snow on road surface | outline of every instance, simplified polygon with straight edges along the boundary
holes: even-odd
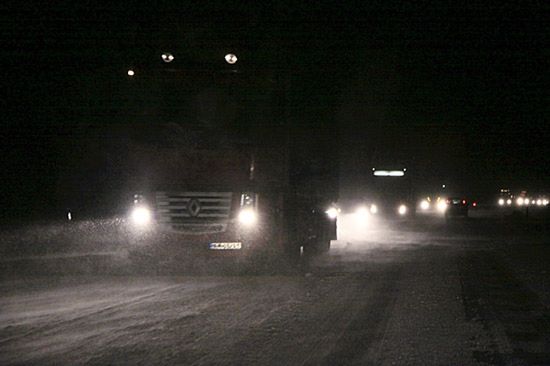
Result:
[[[431,227],[427,230],[386,227],[375,234],[346,241],[329,254],[311,263],[302,274],[271,276],[196,277],[180,276],[87,276],[31,277],[3,280],[0,286],[0,365],[126,364],[201,365],[425,365],[550,364],[548,305],[543,300],[549,289],[530,285],[538,271],[527,271],[530,263],[546,263],[539,258],[548,258],[548,246],[530,247],[538,262],[516,256],[499,236],[460,223],[458,228]]]

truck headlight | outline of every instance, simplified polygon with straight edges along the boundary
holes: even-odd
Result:
[[[131,215],[132,221],[136,224],[141,226],[149,224],[151,220],[151,212],[148,208],[141,206],[139,207],[135,207],[132,212]]]
[[[254,209],[250,208],[244,208],[239,212],[238,219],[240,223],[246,226],[250,226],[254,225],[257,221],[257,214]]]

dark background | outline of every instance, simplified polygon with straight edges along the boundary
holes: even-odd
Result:
[[[296,141],[321,141],[308,147],[316,153],[332,154],[339,165],[342,196],[359,195],[365,178],[374,164],[405,164],[427,190],[445,184],[454,189],[471,195],[488,197],[502,187],[544,192],[549,186],[548,61],[548,2],[468,2],[467,7],[449,2],[402,4],[386,2],[323,2],[300,5],[289,2],[254,3],[202,2],[164,2],[148,7],[128,2],[101,8],[91,2],[23,3],[2,6],[2,123],[1,194],[4,220],[65,210],[59,187],[67,161],[82,158],[82,140],[97,141],[98,150],[112,136],[113,126],[134,123],[117,112],[123,103],[128,67],[143,68],[158,54],[156,47],[166,44],[177,57],[185,60],[187,69],[227,67],[219,57],[232,50],[240,57],[239,67],[272,70],[291,79],[289,113]],[[90,186],[103,191],[114,185],[105,171]]]

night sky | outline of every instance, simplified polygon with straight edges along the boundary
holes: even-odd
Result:
[[[548,61],[549,57],[548,2],[469,2],[465,8],[448,1],[411,5],[386,2],[319,2],[298,6],[289,2],[274,2],[243,6],[232,2],[195,2],[161,3],[154,8],[128,3],[101,9],[91,2],[62,2],[46,7],[29,2],[2,8],[2,62],[3,66],[2,191],[4,204],[15,216],[59,206],[57,186],[63,163],[74,151],[75,136],[90,130],[81,126],[110,124],[105,99],[124,77],[129,66],[142,65],[157,52],[152,45],[166,45],[192,65],[218,66],[210,60],[233,49],[239,56],[242,67],[275,69],[292,78],[292,118],[297,136],[315,133],[339,161],[342,192],[356,192],[373,164],[404,164],[417,174],[427,189],[445,183],[458,190],[482,197],[504,186],[514,189],[549,190]]]

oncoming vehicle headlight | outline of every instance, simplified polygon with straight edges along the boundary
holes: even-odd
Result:
[[[330,219],[336,219],[338,215],[339,211],[337,208],[333,207],[332,207],[325,211],[325,212]]]
[[[429,202],[426,200],[422,200],[420,204],[420,208],[425,211],[426,210],[428,210],[430,206]]]
[[[398,207],[398,211],[399,215],[405,215],[407,213],[407,209],[406,205],[403,204]]]
[[[501,197],[498,201],[498,203],[500,206],[504,206],[505,202],[506,201],[502,198]]]
[[[377,214],[378,212],[378,207],[374,204],[373,203],[370,207],[370,210],[371,214]]]
[[[444,201],[442,200],[438,202],[437,207],[438,211],[443,212],[445,212],[447,208],[447,203]]]
[[[250,208],[244,208],[239,212],[238,219],[240,223],[246,226],[250,226],[254,225],[257,221],[257,214],[254,209]]]
[[[147,207],[141,206],[139,206],[134,208],[131,214],[132,221],[136,224],[141,226],[149,224],[151,220],[151,212]]]

